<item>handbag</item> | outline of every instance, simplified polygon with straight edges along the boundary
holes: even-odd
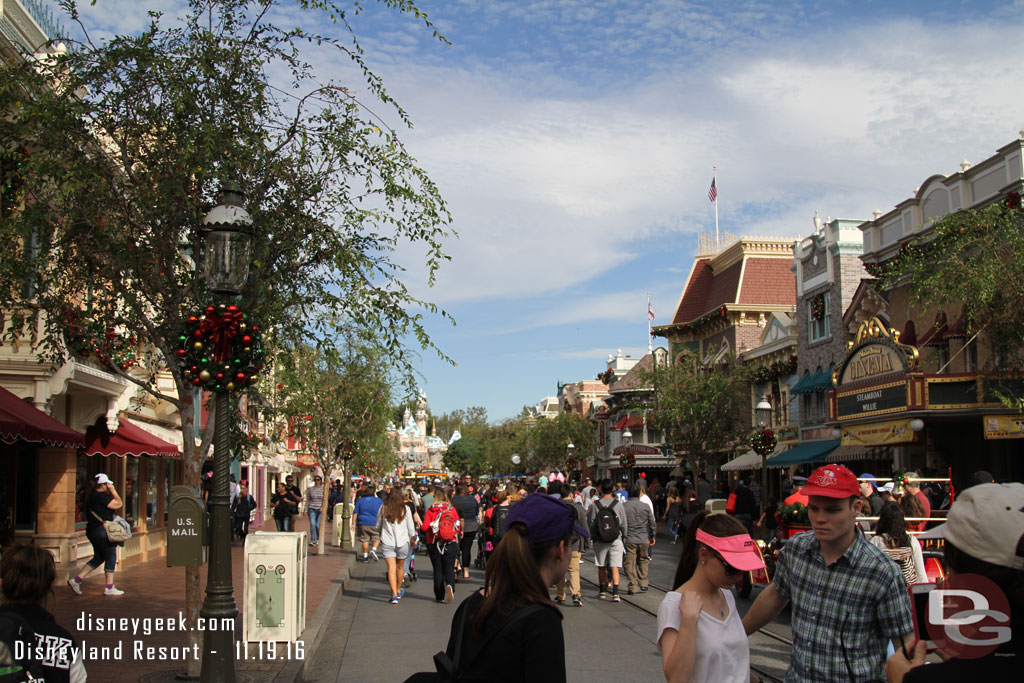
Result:
[[[90,510],[90,513],[100,521],[107,535],[107,540],[111,543],[123,543],[131,537],[130,527],[129,529],[126,521],[116,516],[114,520],[109,521],[105,521],[94,511]]]
[[[728,497],[727,502],[725,508],[726,513],[730,514],[734,514],[736,509],[736,499],[737,497],[735,493],[730,493]]]

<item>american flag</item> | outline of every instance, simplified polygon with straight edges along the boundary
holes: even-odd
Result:
[[[708,194],[709,201],[714,202],[716,201],[717,193],[716,184],[716,180],[717,179],[713,178]]]
[[[655,317],[652,306],[649,302],[648,309],[648,319],[653,322],[655,319]]]

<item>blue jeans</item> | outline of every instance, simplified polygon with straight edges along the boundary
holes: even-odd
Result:
[[[310,525],[310,533],[311,537],[310,541],[313,545],[318,543],[321,518],[321,510],[317,509],[308,509],[307,512]]]

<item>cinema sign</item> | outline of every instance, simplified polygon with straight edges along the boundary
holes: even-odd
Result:
[[[918,367],[918,350],[914,347],[899,343],[899,334],[896,330],[888,328],[875,317],[861,324],[854,341],[850,343],[846,354],[833,370],[833,384],[836,388],[835,418],[841,420],[897,412],[906,409],[908,402],[906,379],[907,374]]]

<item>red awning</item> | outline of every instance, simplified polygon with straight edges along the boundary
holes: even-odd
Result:
[[[121,456],[168,456],[179,455],[180,451],[176,445],[167,442],[135,425],[123,416],[116,432],[111,434],[105,425],[97,425],[89,428],[86,433],[86,445],[84,449],[85,455]]]
[[[945,338],[948,328],[947,319],[944,312],[939,312],[933,325],[920,335],[917,346],[919,347],[927,345],[938,346],[945,342]]]
[[[6,443],[13,443],[19,440],[30,442],[39,442],[58,447],[81,446],[84,442],[83,435],[73,430],[19,398],[11,392],[0,387],[0,440]]]
[[[614,430],[621,430],[625,428],[631,429],[642,428],[643,424],[643,417],[638,414],[630,414],[619,419],[611,428]]]

